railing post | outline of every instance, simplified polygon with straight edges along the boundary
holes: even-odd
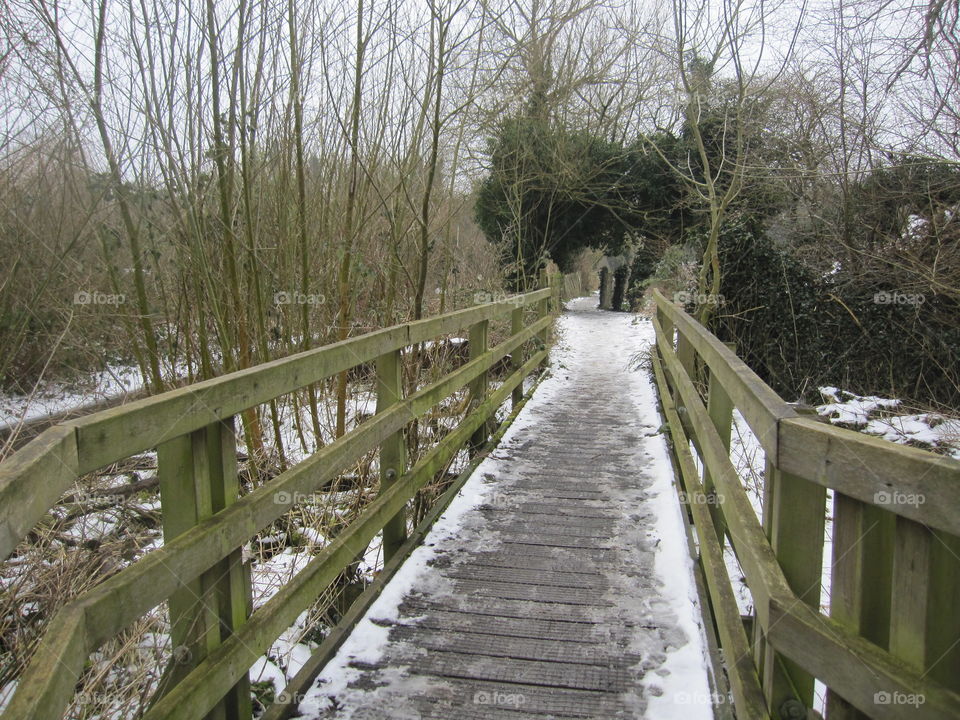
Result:
[[[896,519],[896,531],[893,556],[893,587],[907,590],[892,594],[889,641],[890,652],[930,678],[955,691],[960,689],[960,621],[956,606],[960,591],[960,538],[930,528],[899,515]],[[917,502],[926,501],[917,495]]]
[[[537,307],[537,315],[538,319],[545,317],[550,314],[550,297],[539,301]],[[549,346],[550,336],[550,328],[546,328],[538,334],[538,340],[544,350]],[[539,287],[541,289],[549,287],[548,275],[546,270],[541,270]],[[545,357],[541,364],[541,368],[546,368],[549,364],[549,358]]]
[[[164,539],[168,542],[217,512],[233,504],[239,495],[234,421],[232,417],[158,446],[158,475],[160,484]],[[171,629],[172,661],[154,700],[158,699],[228,637],[245,624],[252,607],[249,565],[243,564],[241,548],[237,548],[212,568],[171,596],[168,602]],[[245,674],[210,714],[209,718],[252,718],[252,711],[249,679]]]
[[[515,335],[523,330],[524,306],[520,305],[513,309],[511,313],[511,335]],[[523,346],[516,349],[512,354],[511,361],[511,368],[514,373],[521,368],[524,363],[523,352]],[[512,390],[511,405],[512,409],[516,409],[523,400],[523,380]]]
[[[724,446],[729,454],[731,433],[733,418],[733,404],[728,394],[719,381],[716,375],[709,372],[707,407],[708,414],[721,439]],[[708,506],[722,547],[724,543],[726,528],[721,509],[716,502],[711,502]],[[704,464],[702,479],[705,493],[710,496],[714,493],[715,487],[713,479]]]
[[[772,548],[789,585],[798,598],[819,611],[820,600],[826,497],[826,489],[822,486],[784,472],[776,467],[773,459],[767,458],[765,484],[768,488],[763,523]],[[807,709],[813,706],[814,676],[775,652],[770,643],[765,643],[762,672],[763,687],[770,711],[778,714],[784,702],[791,699],[799,700]]]
[[[832,562],[830,604],[830,617],[847,627],[850,631],[867,639],[883,648],[888,648],[891,613],[892,563],[896,517],[888,511],[862,502],[835,491],[832,536]],[[835,720],[867,720],[868,716],[855,708],[835,692],[828,689],[826,709],[829,717]]]
[[[399,349],[379,356],[376,362],[377,392],[376,413],[383,412],[402,400],[402,351]],[[380,446],[380,495],[384,493],[406,473],[406,447],[402,428],[387,438]],[[406,514],[402,509],[384,525],[382,540],[383,558],[384,562],[389,561],[406,540]]]
[[[472,325],[469,330],[469,359],[473,360],[484,354],[488,348],[488,340],[489,320],[483,320]],[[486,370],[470,383],[469,394],[468,412],[473,412],[483,402],[487,395],[488,383],[488,372]],[[485,421],[473,434],[470,441],[470,454],[474,455],[486,442],[488,431],[487,423]]]

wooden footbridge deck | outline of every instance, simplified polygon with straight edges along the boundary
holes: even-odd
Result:
[[[688,701],[687,720],[712,717],[708,680],[689,554],[663,435],[659,435],[654,388],[630,357],[645,344],[629,315],[598,312],[595,297],[574,301],[562,324],[562,343],[552,376],[541,385],[492,455],[477,468],[449,512],[411,558],[409,576],[395,578],[403,587],[370,608],[355,643],[350,641],[323,672],[299,708],[302,717],[481,719],[538,718],[644,718],[648,703]],[[385,629],[382,647],[369,647],[378,626]],[[671,558],[657,567],[657,552]]]
[[[82,698],[91,653],[160,605],[169,619],[170,660],[142,718],[249,720],[253,715],[249,669],[381,534],[386,565],[262,717],[445,719],[650,718],[815,718],[815,679],[823,683],[827,720],[960,719],[960,462],[819,423],[779,398],[729,349],[658,292],[653,319],[593,311],[590,300],[575,301],[563,321],[550,375],[527,400],[522,383],[545,366],[560,292],[554,287],[371,333],[51,427],[0,466],[0,557],[6,558],[81,476],[156,447],[165,543],[64,606],[53,616],[2,720],[87,717]],[[240,493],[233,418],[367,362],[377,365],[377,414],[261,487]],[[381,484],[376,498],[276,594],[254,611],[244,545],[360,458],[377,452]],[[468,331],[470,359],[428,385],[403,392],[404,352],[431,339]],[[731,418],[735,407],[751,427],[766,457],[762,519],[752,508],[729,458]],[[470,412],[438,444],[409,462],[405,432],[419,417],[466,387]],[[415,528],[410,526],[407,506],[467,446],[475,455],[471,466]],[[740,615],[724,560],[724,546],[734,549],[753,597],[753,613]],[[825,518],[833,525],[829,593],[822,592]],[[500,445],[490,420],[508,400],[515,409]],[[489,382],[494,367],[509,368],[500,385]],[[631,356],[646,343],[657,348],[644,359]],[[651,369],[662,414],[655,413]]]

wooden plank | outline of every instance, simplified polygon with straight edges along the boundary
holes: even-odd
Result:
[[[712,515],[702,503],[690,503],[689,507],[693,515],[700,549],[700,558],[708,588],[721,645],[727,660],[727,670],[737,712],[745,718],[770,718],[747,637],[740,619],[739,609],[728,577],[721,543],[723,535],[713,525]],[[697,471],[672,400],[660,361],[654,354],[653,365],[662,407],[671,433],[673,452],[681,471],[680,475],[687,493],[704,491],[697,481]]]
[[[854,633],[869,640],[882,648],[888,648],[892,578],[892,565],[895,516],[880,508],[868,505],[840,493],[835,492],[832,541],[832,571],[830,601],[830,617]],[[827,711],[832,720],[865,720],[868,716],[855,708],[834,691],[828,688]]]
[[[916,448],[901,445],[806,418],[799,417],[783,420],[780,430],[780,453],[778,465],[785,471],[835,490],[866,503],[882,505],[893,513],[953,535],[960,535],[960,461]]]
[[[0,559],[6,559],[20,541],[38,522],[76,480],[80,473],[77,455],[76,434],[72,427],[59,426],[45,430],[42,434],[0,465]]]
[[[395,350],[380,356],[377,360],[377,413],[382,413],[403,400],[402,363],[401,350]],[[402,428],[394,433],[381,444],[379,469],[380,473],[380,494],[385,493],[406,471],[406,442]],[[399,513],[386,524],[383,530],[382,548],[385,563],[393,556],[404,542],[406,537],[406,516],[403,508]]]
[[[77,431],[79,474],[89,472],[220,420],[331,376],[362,363],[374,361],[379,355],[445,334],[459,332],[477,322],[506,315],[519,305],[526,306],[548,302],[553,290],[545,289],[411,323],[381,330],[293,355],[91,415],[68,423]]]
[[[482,356],[488,349],[489,321],[481,321],[471,326],[469,332],[469,352],[471,360]],[[486,397],[489,380],[487,372],[482,372],[470,383],[469,392],[468,412],[474,412]],[[470,450],[473,455],[486,444],[487,436],[487,430],[486,423],[480,425],[470,442]]]
[[[522,331],[524,320],[524,307],[516,307],[511,314],[511,335],[517,335]],[[521,381],[514,389],[511,400],[511,406],[514,410],[519,407],[523,401],[523,384]],[[524,346],[520,346],[512,355],[511,369],[515,372],[523,363],[523,350]]]
[[[729,453],[732,425],[733,404],[716,375],[710,372],[708,382],[707,411],[722,443]],[[725,525],[723,521],[722,514],[715,503],[708,504],[721,546],[725,540]],[[715,494],[715,487],[708,468],[703,466],[702,482],[705,494],[708,498]]]
[[[767,629],[767,637],[777,650],[803,667],[816,673],[829,687],[833,688],[854,706],[877,720],[902,720],[906,709],[913,716],[927,720],[954,720],[960,716],[960,694],[947,689],[927,675],[918,672],[908,664],[866,640],[855,636],[838,623],[817,613],[804,603],[793,602],[785,605],[780,598],[772,598],[770,608],[770,624]],[[876,702],[880,696],[901,697],[923,695],[924,701],[914,714],[914,708],[900,704]]]
[[[770,514],[764,518],[764,525],[769,524],[769,537],[771,545],[789,586],[800,601],[819,611],[825,519],[826,489],[782,471],[768,463],[765,482],[770,484],[772,496]],[[813,706],[815,676],[790,661],[776,657],[772,647],[767,646],[763,667],[764,692],[771,710],[777,711],[787,699],[798,699],[807,709]]]
[[[158,472],[160,480],[165,542],[170,543],[177,537],[236,501],[239,493],[233,418],[165,444],[158,449]],[[249,566],[243,564],[240,550],[236,549],[206,572],[169,597],[168,601],[173,659],[157,694],[158,698],[180,681],[204,657],[244,624],[251,609]],[[248,718],[252,716],[249,682],[243,675],[213,711],[213,717]]]
[[[926,675],[956,690],[960,690],[960,619],[957,612],[957,602],[960,597],[960,541],[902,517],[897,517],[893,558],[893,588],[909,588],[908,592],[894,592],[892,597],[889,644],[892,653]]]
[[[50,669],[46,672],[21,675],[15,694],[1,716],[6,720],[49,720],[53,717],[60,718],[75,693],[77,680],[83,674],[88,656],[85,640],[87,634],[85,608],[80,604],[72,604],[57,614],[47,627],[43,642],[39,643],[31,661],[31,666],[35,664]]]
[[[722,385],[751,428],[766,452],[775,459],[778,455],[778,424],[781,419],[795,417],[795,411],[768,386],[733,352],[686,313],[663,296],[659,290],[654,290],[653,295],[657,306],[676,328],[693,346],[699,356]]]

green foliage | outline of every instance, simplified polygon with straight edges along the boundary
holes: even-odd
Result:
[[[500,247],[507,277],[515,287],[523,287],[550,258],[565,272],[571,271],[574,258],[583,248],[605,248],[610,255],[624,252],[628,231],[661,232],[677,206],[680,192],[675,181],[659,157],[645,149],[641,143],[626,147],[582,132],[556,127],[538,119],[524,117],[505,120],[490,145],[491,170],[479,188],[475,209],[476,220],[488,239]]]
[[[955,403],[960,399],[960,328],[957,323],[960,307],[957,298],[943,293],[921,293],[904,290],[890,271],[873,272],[862,264],[850,264],[821,276],[793,256],[789,249],[773,242],[756,219],[738,219],[726,224],[721,232],[720,253],[722,268],[721,299],[716,333],[723,339],[735,342],[739,356],[785,397],[818,400],[816,387],[827,384],[866,394],[882,393],[901,397]]]

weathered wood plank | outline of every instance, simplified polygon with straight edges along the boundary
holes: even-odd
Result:
[[[377,360],[377,402],[376,413],[382,413],[403,400],[402,361],[402,351],[398,349],[380,356]],[[385,493],[406,471],[406,441],[402,429],[394,433],[381,444],[379,462],[380,484],[380,494]],[[402,510],[386,524],[383,530],[382,545],[385,563],[393,556],[404,542],[406,537],[406,513]]]
[[[488,348],[489,321],[485,320],[472,325],[469,330],[469,347],[470,359],[474,359],[483,355]],[[468,412],[474,412],[486,397],[489,381],[488,374],[486,371],[479,374],[469,385],[469,397]],[[475,455],[485,444],[487,439],[487,427],[485,422],[478,429],[470,441],[470,452]]]
[[[727,671],[738,714],[748,718],[770,718],[756,668],[753,664],[749,642],[740,618],[739,609],[728,577],[721,543],[724,536],[713,524],[713,516],[703,503],[694,502],[689,504],[699,542],[701,564],[703,568],[721,646],[727,659]],[[680,476],[686,493],[704,493],[704,488],[697,483],[697,472],[688,443],[669,393],[666,378],[659,359],[654,356],[653,367],[660,394],[661,403],[671,434],[674,455],[680,469]]]
[[[960,534],[960,461],[908,446],[901,445],[799,416],[781,422],[779,466],[782,470],[833,489],[869,504],[880,505],[896,514],[954,535]]]
[[[830,617],[847,628],[853,633],[869,640],[882,648],[888,648],[892,579],[893,542],[896,516],[878,507],[869,505],[840,493],[835,492],[832,541],[832,571],[830,601]],[[868,716],[856,709],[834,691],[828,689],[827,710],[831,720],[866,720]]]
[[[799,600],[819,611],[825,522],[826,489],[777,469],[768,462],[765,480],[770,486],[772,495],[769,515],[764,517],[764,524],[768,529],[771,546],[790,587]],[[787,660],[778,658],[768,645],[763,665],[764,690],[771,710],[777,711],[787,699],[798,699],[807,709],[813,706],[815,676]]]
[[[897,517],[893,557],[893,587],[909,591],[893,593],[890,620],[889,646],[892,653],[926,675],[954,689],[960,689],[960,618],[957,611],[957,602],[960,597],[960,541],[902,517]]]
[[[0,559],[5,559],[14,549],[20,541],[79,476],[76,434],[72,427],[58,426],[47,430],[0,465]]]
[[[658,308],[671,322],[679,334],[684,336],[695,349],[698,355],[716,377],[751,428],[766,452],[775,459],[778,455],[778,423],[783,418],[795,417],[795,411],[760,379],[758,375],[718,339],[703,328],[692,318],[662,295],[659,290],[654,290],[653,295]]]
[[[336,374],[362,363],[374,361],[379,355],[446,334],[459,332],[477,322],[505,315],[518,306],[528,306],[549,301],[552,290],[548,288],[494,303],[490,303],[403,325],[380,330],[171,391],[66,423],[76,429],[78,441],[78,472],[82,474],[154,447],[165,441],[190,432]]]

